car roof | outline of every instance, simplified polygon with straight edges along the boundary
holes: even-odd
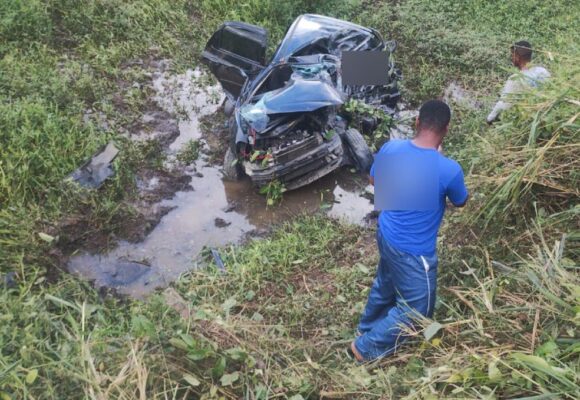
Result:
[[[272,62],[276,63],[286,60],[304,47],[318,40],[326,38],[332,38],[336,33],[343,32],[348,32],[371,36],[375,36],[382,41],[381,37],[375,30],[368,28],[349,22],[325,16],[313,14],[303,14],[296,19],[290,27],[276,52],[272,58]]]

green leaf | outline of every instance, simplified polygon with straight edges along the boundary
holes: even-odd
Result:
[[[332,204],[328,203],[325,202],[320,205],[320,210],[324,211],[332,208]]]
[[[368,267],[360,263],[357,263],[356,265],[359,270],[364,273],[367,274],[370,272]]]
[[[553,341],[548,341],[537,348],[535,352],[536,355],[542,357],[548,357],[552,355],[556,355],[559,351],[558,345]]]
[[[188,358],[194,361],[199,361],[204,359],[208,357],[211,352],[209,349],[205,348],[196,349],[192,349],[190,348],[187,355]]]
[[[521,362],[534,369],[542,371],[550,371],[551,367],[548,362],[544,359],[540,357],[521,353],[512,353],[512,357]]]
[[[51,295],[49,294],[45,294],[45,299],[50,300],[56,304],[68,307],[72,309],[81,312],[80,307],[70,302]]]
[[[520,353],[512,353],[511,356],[515,359],[537,374],[540,373],[546,374],[557,380],[570,390],[577,389],[577,384],[569,379],[567,376],[567,370],[562,368],[552,366],[544,359],[537,356]]]
[[[268,396],[268,390],[264,385],[260,384],[259,384],[255,386],[255,388],[254,395],[256,400],[267,400]]]
[[[53,242],[55,238],[54,236],[41,232],[39,232],[38,235],[40,238],[41,239],[46,242],[49,243]]]
[[[435,321],[434,321],[427,327],[423,333],[426,340],[426,341],[430,341],[442,328],[443,326],[439,323]]]
[[[500,380],[502,376],[501,372],[497,366],[497,360],[492,360],[488,365],[488,377],[490,381],[494,382]]]
[[[226,366],[226,360],[224,357],[220,357],[211,371],[213,377],[217,379],[223,376]]]
[[[186,334],[181,334],[180,336],[183,341],[187,346],[191,348],[195,348],[197,343],[196,342],[194,338],[190,335]]]
[[[196,377],[190,374],[184,374],[183,378],[190,386],[195,387],[199,386],[202,383]]]
[[[153,323],[149,319],[142,315],[136,315],[132,317],[131,324],[131,329],[134,334],[138,337],[149,336],[154,336],[155,332],[155,327]]]
[[[260,322],[264,320],[264,319],[263,315],[258,312],[254,312],[254,313],[251,318],[251,320],[258,322]]]
[[[360,388],[367,387],[372,383],[372,378],[370,374],[364,366],[357,367],[353,367],[348,371],[351,379],[351,388]]]
[[[239,379],[239,373],[237,372],[235,372],[231,374],[226,374],[221,377],[220,381],[223,387],[224,386],[229,386],[231,385]]]
[[[31,369],[27,374],[25,379],[26,383],[30,385],[34,383],[37,378],[38,374],[38,370],[36,369]]]
[[[177,338],[170,338],[169,341],[170,344],[175,347],[182,350],[187,350],[188,348],[187,344],[182,340]]]
[[[247,352],[242,349],[238,347],[227,349],[226,353],[229,354],[232,359],[238,361],[244,361],[247,357],[248,356]]]
[[[260,151],[254,151],[251,156],[250,158],[250,162],[254,162],[260,154]]]
[[[222,308],[226,314],[230,312],[231,309],[237,305],[237,301],[236,301],[235,297],[231,297],[224,301],[223,305],[222,303]]]

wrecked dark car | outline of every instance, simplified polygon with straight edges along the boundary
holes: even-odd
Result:
[[[399,76],[391,56],[395,48],[394,42],[385,42],[377,31],[348,22],[318,15],[306,14],[295,19],[269,62],[266,62],[267,32],[263,28],[240,22],[226,22],[213,34],[202,54],[202,59],[221,84],[227,97],[224,109],[230,116],[231,141],[224,160],[224,172],[227,177],[237,177],[240,172],[247,174],[256,185],[262,186],[274,180],[281,182],[288,191],[310,183],[343,165],[352,165],[362,171],[368,171],[372,162],[372,154],[363,137],[356,129],[348,128],[347,120],[341,114],[341,106],[350,99],[357,99],[392,115],[400,96],[397,84]],[[341,54],[345,51],[382,51],[388,54],[388,68],[384,71],[387,85],[343,85],[341,70]]]

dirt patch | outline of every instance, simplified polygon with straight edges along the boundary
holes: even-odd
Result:
[[[162,148],[166,150],[169,146],[179,135],[179,128],[177,123],[171,114],[163,110],[155,109],[153,102],[148,106],[152,109],[142,115],[144,116],[132,124],[129,130],[129,137],[133,140],[155,140],[160,144]]]
[[[200,118],[200,126],[203,138],[207,144],[206,153],[208,156],[208,162],[221,168],[230,140],[230,124],[234,122],[226,117],[223,111],[223,104],[215,114],[206,116]]]
[[[61,263],[65,263],[70,255],[75,251],[82,250],[94,253],[104,252],[114,248],[119,239],[134,242],[142,241],[152,231],[162,218],[175,207],[159,204],[164,200],[172,198],[177,192],[191,190],[191,176],[179,165],[153,167],[149,165],[148,160],[144,160],[144,166],[138,170],[135,179],[134,193],[122,204],[113,220],[103,223],[90,207],[81,207],[76,213],[66,216],[51,232],[59,236],[58,247],[55,251]],[[107,121],[103,113],[88,109],[84,116],[85,123],[95,124],[99,129],[106,130],[113,126],[129,138],[136,141],[156,141],[161,151],[166,151],[180,134],[178,122],[172,114],[158,105],[153,99],[154,90],[151,78],[167,69],[170,64],[165,60],[155,60],[149,59],[129,62],[124,65],[126,69],[138,67],[144,69],[143,78],[145,82],[134,82],[118,79],[116,83],[119,90],[113,97],[113,103],[117,111],[135,117],[135,113],[127,102],[127,91],[134,89],[144,91],[151,98],[144,103],[144,108],[138,117],[122,126],[115,125],[114,121]]]

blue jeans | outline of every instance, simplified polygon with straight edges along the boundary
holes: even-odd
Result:
[[[361,334],[355,341],[355,346],[359,353],[367,360],[372,360],[392,354],[405,338],[402,329],[403,325],[411,326],[413,322],[419,315],[432,317],[436,295],[437,273],[437,266],[438,262],[436,254],[431,256],[417,256],[400,251],[391,246],[378,231],[377,240],[380,256],[377,274],[371,289],[366,306],[359,323],[358,329]]]

